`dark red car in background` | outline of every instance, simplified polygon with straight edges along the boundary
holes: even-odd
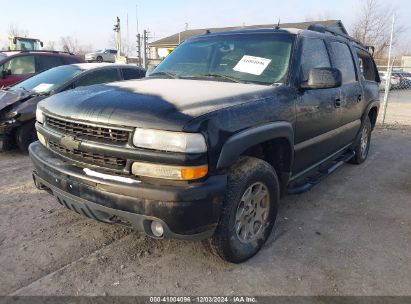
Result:
[[[83,63],[84,59],[81,58],[69,53],[54,51],[5,51],[0,53],[0,88],[13,85],[36,74],[57,66],[78,63]]]

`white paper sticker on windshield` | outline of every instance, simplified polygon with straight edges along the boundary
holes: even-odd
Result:
[[[33,87],[33,91],[38,93],[47,92],[52,86],[53,88],[53,84],[43,83],[41,84],[40,84],[34,88]]]
[[[270,63],[271,59],[246,55],[245,54],[242,58],[233,69],[235,71],[247,73],[255,75],[261,75]]]

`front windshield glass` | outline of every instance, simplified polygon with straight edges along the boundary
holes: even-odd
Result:
[[[152,77],[163,77],[205,79],[221,81],[246,82],[269,85],[284,82],[287,76],[290,59],[294,38],[292,35],[284,34],[234,34],[230,35],[205,36],[187,41],[174,50],[150,75]]]
[[[43,72],[32,77],[17,84],[10,89],[15,90],[21,88],[27,91],[33,91],[37,93],[50,93],[51,91],[56,89],[71,79],[72,79],[78,75],[83,71],[77,67],[69,65],[59,66]]]

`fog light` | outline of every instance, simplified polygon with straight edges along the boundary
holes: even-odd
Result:
[[[153,221],[151,224],[151,229],[153,234],[157,237],[159,237],[163,236],[164,230],[163,226],[159,222]]]
[[[173,166],[169,165],[157,164],[138,162],[134,162],[132,166],[132,174],[139,176],[177,180],[192,180],[201,178],[207,175],[208,171],[208,167],[207,165],[187,167],[181,166]]]

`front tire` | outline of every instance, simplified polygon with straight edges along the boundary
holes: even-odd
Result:
[[[371,122],[369,117],[367,116],[362,126],[361,131],[361,137],[358,145],[354,148],[355,156],[349,161],[354,164],[359,164],[363,163],[366,159],[368,155],[370,146],[372,127]]]
[[[33,142],[37,140],[37,138],[34,121],[31,121],[24,124],[17,129],[16,134],[16,141],[17,145],[22,152],[27,152],[28,150],[29,145]]]
[[[96,62],[101,63],[103,62],[103,58],[100,56],[99,55],[96,59]]]
[[[228,175],[228,184],[226,193],[222,208],[220,220],[214,235],[208,242],[214,254],[215,253],[225,260],[234,263],[240,263],[252,257],[259,251],[266,241],[274,225],[277,213],[277,208],[280,196],[280,187],[277,175],[274,169],[266,161],[251,157],[241,157],[231,168]]]

